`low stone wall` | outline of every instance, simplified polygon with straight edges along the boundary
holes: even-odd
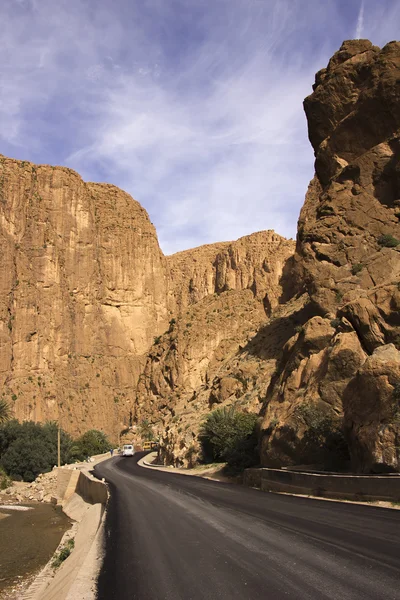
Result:
[[[261,468],[259,469],[246,469],[244,476],[244,484],[253,487],[258,487],[264,491],[281,492],[311,495],[323,497],[359,500],[371,500],[400,501],[400,476],[396,475],[372,476],[342,475],[309,473],[274,469]]]

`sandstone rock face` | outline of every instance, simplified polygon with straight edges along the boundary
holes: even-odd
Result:
[[[152,343],[154,335],[165,329],[167,321],[165,264],[154,229],[144,209],[127,194],[110,185],[84,183],[77,173],[65,168],[34,165],[1,157],[0,162],[0,372],[2,392],[11,402],[16,418],[38,420],[59,419],[66,429],[75,433],[95,426],[111,433],[120,428],[126,416],[141,367],[141,357]]]
[[[155,230],[143,208],[128,195],[111,185],[84,183],[77,173],[65,168],[36,165],[0,157],[0,373],[3,395],[10,403],[17,418],[41,421],[56,418],[68,432],[75,434],[98,427],[114,437],[143,414],[142,405],[152,406],[154,391],[158,393],[157,408],[167,397],[170,406],[178,400],[172,398],[173,391],[188,396],[204,384],[208,365],[230,356],[266,318],[265,312],[278,304],[282,289],[280,282],[287,259],[294,251],[294,244],[268,230],[231,242],[211,245],[166,257],[160,251]],[[156,345],[146,356],[155,339],[168,330],[171,317],[178,322],[170,341],[179,347],[169,350],[158,368],[153,363],[163,345]],[[149,395],[138,402],[149,380]],[[191,305],[200,307],[188,313]]]
[[[313,94],[304,101],[310,139],[315,151],[315,176],[310,185],[300,217],[293,274],[299,293],[308,292],[312,317],[301,321],[302,331],[288,342],[274,382],[270,387],[266,403],[262,444],[262,461],[275,466],[294,463],[300,459],[298,452],[307,424],[298,419],[297,406],[316,408],[328,417],[344,417],[353,468],[364,472],[374,468],[400,468],[398,443],[399,427],[394,406],[397,401],[394,396],[398,370],[394,349],[389,360],[381,361],[386,344],[400,346],[399,288],[400,274],[400,181],[399,177],[400,125],[400,43],[392,42],[381,50],[366,40],[345,42],[326,67],[317,74]],[[271,429],[270,422],[278,424]]]
[[[367,358],[346,390],[343,399],[345,418],[352,449],[353,466],[356,470],[366,472],[388,470],[397,470],[399,463],[400,424],[400,353],[392,343],[375,349],[372,355]]]
[[[255,233],[233,242],[208,245],[178,253],[166,258],[168,271],[168,306],[171,314],[180,314],[186,307],[199,301],[209,295],[221,293],[228,290],[237,290],[250,289],[255,297],[264,303],[265,310],[268,315],[279,302],[279,297],[282,293],[282,274],[288,258],[293,252],[293,242],[282,237],[271,230]]]
[[[226,405],[235,404],[245,410],[259,412],[265,397],[265,392],[276,363],[275,353],[281,344],[274,339],[282,335],[281,331],[271,335],[268,344],[274,345],[274,351],[269,350],[268,360],[262,360],[256,353],[261,344],[254,339],[261,336],[260,330],[268,321],[268,315],[278,306],[286,284],[285,268],[294,251],[294,244],[268,230],[242,238],[236,242],[199,248],[168,257],[169,270],[169,306],[175,301],[176,313],[166,334],[157,339],[150,352],[138,385],[136,419],[149,419],[161,437],[161,456],[166,463],[181,466],[191,463],[199,450],[197,435],[201,421],[210,410],[221,404]],[[174,284],[176,292],[171,294]]]

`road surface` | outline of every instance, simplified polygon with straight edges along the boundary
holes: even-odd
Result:
[[[272,494],[234,485],[215,482],[200,478],[146,469],[136,465],[141,454],[131,458],[115,457],[96,466],[95,473],[109,482],[111,494],[106,519],[105,557],[98,583],[98,600],[279,600],[283,599],[348,600],[400,600],[400,511]]]

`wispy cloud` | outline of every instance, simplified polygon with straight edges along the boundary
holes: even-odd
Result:
[[[362,37],[364,25],[364,8],[365,8],[364,4],[364,0],[362,0],[358,16],[356,29],[355,38],[357,39],[361,39]]]
[[[315,71],[326,65],[330,56],[353,31],[355,15],[344,10],[336,0],[308,0],[306,10],[304,0],[216,0],[212,2],[188,2],[184,0],[101,0],[94,3],[78,0],[3,0],[0,6],[0,33],[2,41],[2,58],[0,62],[0,137],[3,153],[40,162],[66,164],[76,169],[87,179],[111,182],[125,189],[144,205],[156,226],[165,253],[213,241],[232,239],[256,230],[271,228],[286,236],[295,236],[297,219],[314,166],[302,106],[303,97],[310,93]],[[399,3],[395,0],[364,0],[358,18],[359,28],[378,45],[395,38],[400,22]]]

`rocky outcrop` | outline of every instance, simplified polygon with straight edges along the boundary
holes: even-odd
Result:
[[[315,152],[315,176],[310,185],[300,217],[293,273],[299,293],[305,292],[309,295],[312,318],[303,321],[301,331],[287,343],[277,375],[269,390],[265,411],[262,456],[264,464],[278,465],[291,464],[299,460],[299,449],[309,424],[298,418],[299,406],[312,408],[327,418],[343,418],[354,469],[365,471],[375,468],[400,468],[397,438],[399,431],[393,407],[398,368],[394,346],[390,352],[391,359],[382,361],[390,344],[400,345],[399,291],[400,269],[400,188],[399,167],[400,145],[400,43],[392,42],[381,50],[366,40],[345,42],[323,70],[317,74],[313,94],[306,99],[304,105],[308,120],[309,136]]]
[[[199,451],[197,435],[201,421],[210,410],[220,404],[235,404],[246,410],[259,412],[276,361],[273,353],[279,346],[271,335],[268,343],[274,345],[275,350],[269,352],[269,359],[264,361],[255,354],[260,345],[253,338],[261,335],[260,330],[268,321],[268,315],[279,305],[288,284],[285,269],[293,254],[295,244],[270,231],[266,231],[242,238],[236,242],[199,248],[168,257],[170,269],[170,293],[173,282],[177,291],[171,296],[177,304],[176,312],[166,333],[155,340],[139,382],[137,396],[136,420],[149,419],[161,438],[161,456],[166,463],[180,466],[190,464]],[[189,309],[179,314],[179,309],[189,305]]]
[[[168,272],[168,306],[171,314],[178,315],[187,307],[214,293],[219,294],[228,290],[238,290],[250,289],[258,300],[263,302],[266,314],[270,315],[273,308],[278,305],[280,298],[290,283],[284,279],[284,271],[288,257],[293,254],[294,244],[270,230],[258,232],[241,238],[237,241],[203,246],[166,257]]]

